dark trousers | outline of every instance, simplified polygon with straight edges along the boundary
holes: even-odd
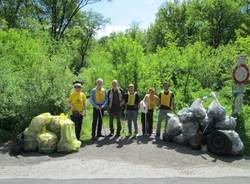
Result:
[[[155,111],[151,110],[148,110],[148,111],[145,116],[145,113],[141,113],[142,130],[143,136],[146,132],[147,133],[151,135],[152,134],[153,126],[153,112]]]
[[[122,129],[121,124],[121,119],[120,121],[121,117],[121,114],[122,113],[118,112],[114,114],[110,113],[109,116],[109,121],[110,133],[112,133],[113,135],[114,131],[114,127],[113,122],[115,118],[117,121],[117,130],[116,134],[119,135],[120,135],[121,127]]]
[[[75,131],[76,137],[79,141],[81,135],[82,123],[83,117],[84,116],[80,115],[75,116],[77,115],[71,115],[70,117],[73,122],[74,122],[75,126]]]
[[[96,126],[97,128],[97,136],[101,136],[102,129],[102,125],[103,121],[102,122],[102,117],[104,113],[104,110],[100,110],[95,108],[93,108],[93,115],[92,130],[92,137],[95,137],[96,135]],[[97,124],[98,121],[98,126]]]

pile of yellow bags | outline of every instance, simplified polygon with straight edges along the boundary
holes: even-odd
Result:
[[[35,151],[37,150],[42,153],[51,153],[56,151],[61,152],[71,152],[78,151],[82,143],[76,139],[75,132],[75,127],[74,123],[63,114],[59,116],[53,116],[49,113],[44,113],[40,115],[33,118],[28,128],[25,129],[24,134],[24,151]]]

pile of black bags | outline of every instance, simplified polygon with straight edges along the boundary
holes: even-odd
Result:
[[[215,94],[216,93],[212,93],[213,100],[209,106],[207,110],[203,107],[203,101],[207,98],[199,99],[195,100],[191,106],[184,108],[175,115],[173,114],[168,114],[170,117],[167,128],[162,138],[167,141],[172,141],[179,144],[183,144],[190,145],[194,149],[198,149],[202,148],[207,147],[209,151],[219,155],[229,154],[234,155],[241,155],[244,151],[244,146],[237,132],[235,132],[236,124],[236,119],[233,117],[226,116],[226,111],[224,107],[220,104]]]

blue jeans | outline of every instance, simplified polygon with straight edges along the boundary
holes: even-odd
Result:
[[[129,134],[133,133],[132,132],[132,120],[133,122],[136,135],[138,132],[137,118],[138,116],[138,110],[127,110],[127,115],[126,113],[128,126]]]
[[[156,134],[158,136],[160,136],[161,132],[161,124],[164,119],[165,121],[164,129],[166,130],[167,124],[168,124],[169,116],[167,116],[168,113],[172,113],[173,112],[169,109],[160,109],[159,115],[158,116],[158,120]]]

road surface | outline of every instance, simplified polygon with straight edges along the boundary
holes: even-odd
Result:
[[[46,183],[51,184],[60,182],[68,184],[79,183],[165,183],[219,183],[249,183],[250,179],[250,157],[220,157],[198,151],[191,150],[190,147],[180,146],[170,143],[165,143],[161,141],[156,141],[152,138],[144,138],[140,137],[138,140],[126,138],[108,138],[106,137],[94,142],[89,142],[83,145],[79,152],[65,155],[61,154],[44,155],[36,153],[25,153],[16,157],[10,156],[7,152],[7,147],[2,145],[0,148],[0,183],[9,184],[23,183],[27,184],[32,183]]]

